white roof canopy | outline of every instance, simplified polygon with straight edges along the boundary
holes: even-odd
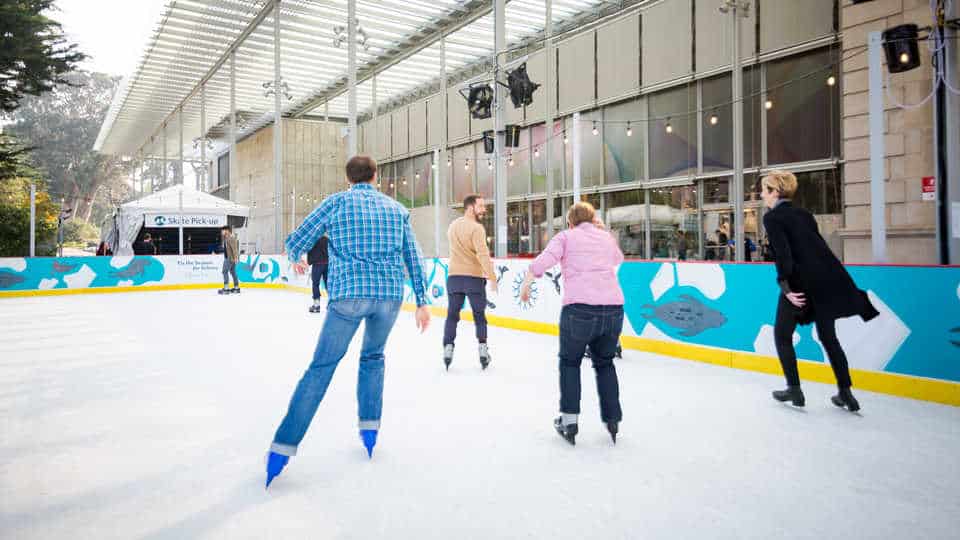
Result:
[[[249,207],[205,193],[188,189],[184,189],[184,185],[175,185],[165,189],[145,196],[139,199],[125,203],[121,205],[121,212],[158,213],[210,214],[249,217]]]
[[[223,122],[230,114],[230,53],[236,52],[236,109],[243,112],[238,138],[272,122],[273,96],[265,96],[264,83],[274,80],[274,0],[170,0],[136,71],[125,78],[115,96],[94,148],[108,154],[177,158],[181,149],[185,156],[196,157],[201,137],[201,93],[204,101],[206,131]],[[377,74],[378,104],[401,97],[440,81],[440,36],[446,36],[447,72],[450,77],[491,59],[494,44],[492,4],[489,0],[356,0],[357,18],[365,44],[357,47],[358,116],[370,111],[373,104],[371,77]],[[347,44],[334,42],[346,33],[347,0],[281,0],[281,72],[290,98],[284,101],[284,115],[322,114],[326,103],[331,117],[347,116]],[[507,47],[515,46],[542,34],[545,16],[544,0],[511,0],[506,8]],[[552,0],[555,32],[619,4],[602,0]],[[183,149],[179,148],[180,122],[183,126]]]

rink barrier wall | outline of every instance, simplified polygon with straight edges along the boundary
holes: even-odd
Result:
[[[625,348],[780,376],[781,372],[773,343],[772,328],[778,291],[772,265],[629,261],[620,266],[617,277],[626,299],[622,342]],[[867,291],[882,315],[868,324],[856,318],[838,320],[836,331],[848,355],[857,388],[941,403],[960,406],[960,268],[851,266],[850,272],[860,287]],[[0,259],[0,297],[209,289],[222,287],[222,255],[201,256],[87,257]],[[563,278],[557,267],[535,282],[531,302],[520,302],[519,290],[530,260],[495,260],[500,292],[489,296],[488,322],[494,326],[557,336],[557,321],[562,304]],[[310,293],[309,274],[297,274],[283,256],[243,255],[237,267],[242,288],[263,288]],[[813,327],[800,327],[794,335],[802,379],[833,384],[833,376]],[[425,259],[428,299],[433,316],[445,317],[447,266],[445,259]],[[404,309],[412,309],[414,297],[407,284]],[[463,310],[460,318],[471,321],[470,309]]]

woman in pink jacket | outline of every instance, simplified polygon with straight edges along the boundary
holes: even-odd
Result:
[[[580,366],[587,346],[589,346],[596,375],[602,418],[615,444],[619,423],[622,419],[617,376],[613,361],[616,354],[624,316],[624,297],[617,280],[616,269],[624,258],[615,238],[606,230],[589,203],[579,201],[570,208],[567,215],[569,229],[559,233],[551,240],[546,248],[533,262],[521,289],[521,299],[528,302],[531,282],[559,263],[564,282],[560,329],[560,416],[555,421],[555,430],[572,445],[578,432],[581,391]]]

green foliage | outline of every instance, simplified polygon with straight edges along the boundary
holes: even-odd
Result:
[[[21,257],[29,255],[30,205],[30,187],[31,179],[19,177],[0,178],[0,257]],[[51,256],[55,254],[57,220],[60,209],[58,205],[52,202],[42,183],[38,182],[36,198],[36,254],[40,256]]]
[[[86,221],[97,222],[124,199],[129,189],[125,181],[130,171],[131,164],[122,162],[118,157],[105,155],[93,151],[94,143],[120,79],[99,73],[77,72],[64,76],[72,85],[58,87],[38,97],[25,98],[16,112],[9,116],[13,122],[6,130],[31,146],[30,158],[47,180],[51,195],[56,199],[63,199],[66,206],[73,209],[73,215]]]
[[[55,10],[54,0],[0,0],[0,112],[9,113],[17,109],[22,98],[27,95],[37,96],[52,89],[59,84],[67,84],[63,75],[72,71],[86,57],[72,44],[67,44],[61,25],[44,14]]]
[[[64,223],[63,228],[63,235],[64,243],[78,244],[84,246],[92,243],[96,244],[99,239],[100,231],[98,227],[92,224],[77,219],[73,219]]]

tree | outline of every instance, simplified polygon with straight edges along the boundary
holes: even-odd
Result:
[[[113,95],[119,83],[119,78],[103,74],[80,71],[64,76],[70,84],[57,87],[38,97],[28,97],[23,99],[20,107],[9,117],[14,121],[7,129],[32,147],[31,160],[48,178],[51,195],[64,201],[65,205],[73,209],[75,218],[97,222],[129,191],[126,181],[133,163],[124,163],[120,158],[94,152],[93,147],[101,125],[105,118]]]
[[[54,0],[0,0],[0,112],[9,113],[17,109],[22,98],[27,95],[39,96],[60,84],[69,84],[63,76],[75,70],[78,64],[87,57],[78,51],[75,44],[68,44],[60,24],[43,14],[54,9]]]
[[[7,167],[6,174],[0,175],[0,257],[21,257],[29,255],[30,211],[30,183],[36,184],[36,255],[47,256],[54,255],[56,251],[56,230],[60,207],[52,201],[38,172],[27,163],[25,157],[21,154]]]

